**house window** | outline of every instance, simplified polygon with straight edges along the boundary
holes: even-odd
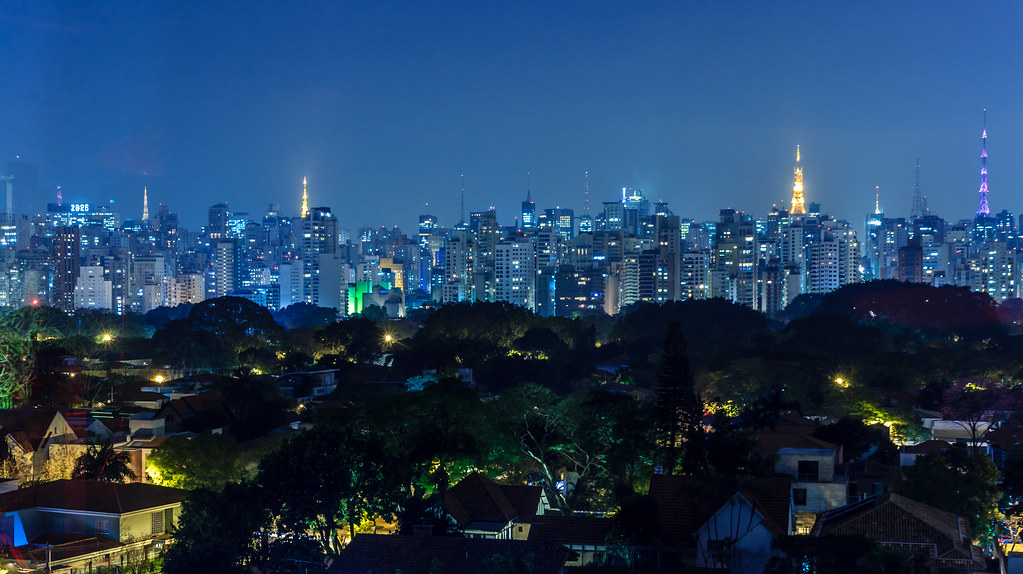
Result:
[[[152,534],[155,535],[164,533],[164,515],[162,511],[158,512],[152,512]]]
[[[108,519],[95,519],[95,532],[98,534],[108,534],[110,531],[110,525]]]
[[[800,460],[798,463],[798,471],[797,480],[804,482],[817,482],[819,479],[819,461]]]
[[[796,488],[792,490],[793,498],[793,504],[796,506],[806,506],[807,502],[807,489],[803,488]]]

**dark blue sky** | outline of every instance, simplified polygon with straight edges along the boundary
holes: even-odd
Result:
[[[457,222],[459,175],[465,174],[467,211],[496,206],[500,220],[510,225],[525,194],[527,170],[538,207],[583,207],[583,172],[590,171],[591,206],[615,198],[622,186],[640,187],[650,198],[668,200],[676,213],[703,220],[730,206],[758,215],[790,199],[794,146],[802,145],[807,200],[822,203],[826,211],[861,225],[879,184],[882,205],[891,215],[908,216],[913,192],[914,156],[921,155],[921,181],[932,211],[948,219],[971,218],[977,204],[982,109],[988,108],[991,210],[1023,211],[1023,43],[1017,33],[1023,10],[1017,2],[384,2],[154,2],[9,2],[0,9],[0,119],[0,158],[36,162],[47,190],[61,184],[66,201],[115,200],[123,216],[139,216],[143,171],[147,171],[151,205],[166,203],[193,229],[205,221],[206,207],[220,200],[258,217],[273,200],[288,214],[298,211],[302,176],[308,176],[311,204],[331,206],[351,232],[361,225],[398,225],[411,233],[419,213],[430,212],[449,225]],[[15,199],[17,211],[40,211],[53,197]]]

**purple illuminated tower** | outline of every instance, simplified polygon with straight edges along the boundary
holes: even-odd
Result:
[[[990,215],[990,211],[988,201],[987,167],[986,164],[987,160],[986,143],[987,139],[986,126],[986,108],[984,111],[984,126],[982,134],[982,151],[981,158],[982,162],[981,171],[981,183],[979,191],[980,196],[979,205],[976,215],[978,217],[986,217]]]

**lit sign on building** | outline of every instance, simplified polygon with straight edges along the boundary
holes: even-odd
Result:
[[[70,209],[70,212],[75,213],[85,213],[90,212],[90,204],[86,203],[73,203],[69,205]]]

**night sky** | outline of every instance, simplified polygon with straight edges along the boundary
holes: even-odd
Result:
[[[988,108],[990,210],[1022,212],[1023,156],[1023,5],[1018,2],[349,2],[142,2],[7,2],[0,10],[0,159],[35,162],[49,197],[15,197],[16,212],[40,212],[61,184],[66,201],[115,202],[123,217],[140,217],[143,184],[148,185],[150,205],[168,204],[190,230],[204,223],[208,206],[221,200],[259,220],[271,200],[289,215],[299,210],[302,176],[309,176],[310,204],[330,206],[353,234],[360,225],[399,226],[412,233],[419,213],[433,213],[447,226],[458,222],[460,175],[465,174],[467,212],[496,206],[501,223],[511,224],[525,193],[528,171],[536,207],[583,207],[583,173],[589,170],[592,211],[627,187],[640,187],[651,200],[668,200],[675,213],[700,220],[715,219],[723,206],[759,215],[789,203],[795,145],[801,144],[807,199],[860,228],[878,187],[888,216],[910,215],[916,154],[921,157],[921,184],[932,212],[954,221],[976,212],[982,113]]]

